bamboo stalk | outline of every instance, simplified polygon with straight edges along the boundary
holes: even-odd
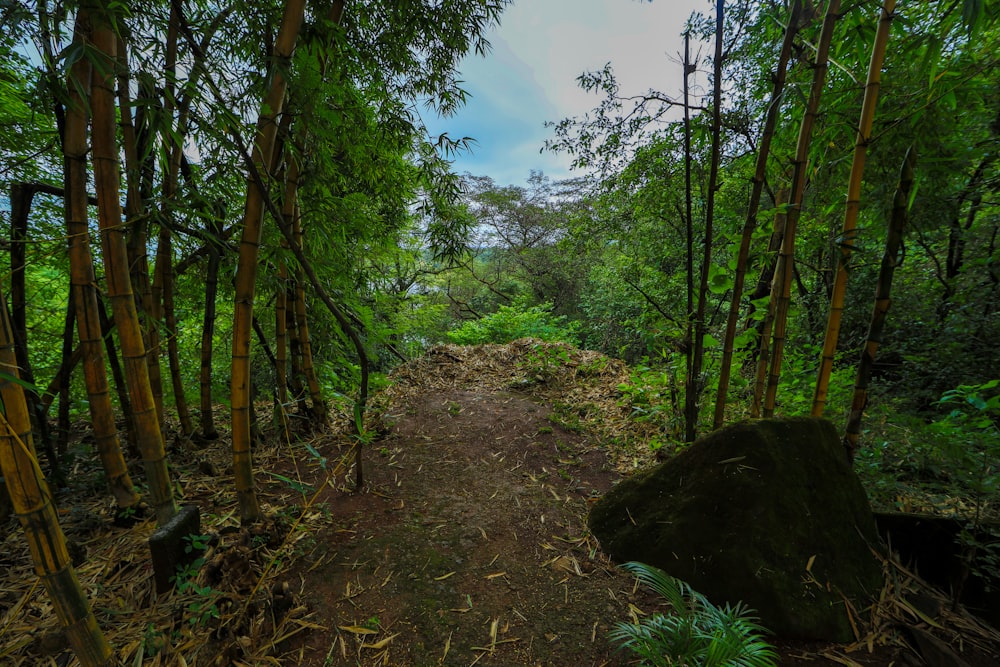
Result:
[[[248,182],[242,234],[235,283],[235,302],[231,386],[232,441],[234,476],[242,523],[250,524],[260,519],[260,510],[255,491],[252,471],[250,414],[251,408],[250,355],[257,263],[262,233],[265,193],[252,177]],[[274,60],[270,86],[259,114],[251,161],[259,172],[265,172],[271,164],[277,131],[277,119],[283,107],[287,85],[284,69],[288,67],[304,17],[305,0],[288,0],[274,47]]]
[[[211,218],[208,231],[214,238],[209,241],[209,254],[205,287],[205,305],[203,315],[203,329],[202,333],[199,382],[200,386],[200,423],[201,433],[204,438],[211,440],[218,438],[218,433],[214,421],[214,407],[212,397],[212,358],[215,323],[216,299],[218,288],[218,277],[221,260],[220,246],[214,241],[222,235],[221,223],[215,218]]]
[[[306,308],[305,282],[301,276],[297,276],[295,298],[296,319],[299,332],[299,339],[301,347],[302,367],[309,391],[313,414],[313,421],[317,426],[326,423],[328,417],[326,405],[322,398],[322,394],[313,361],[311,341]],[[300,218],[296,207],[296,213],[292,218],[292,224],[293,234],[299,247],[302,247],[303,235]]]
[[[132,117],[131,84],[127,54],[127,45],[123,37],[117,36],[116,47],[120,126],[125,167],[126,197],[125,218],[128,235],[127,248],[133,293],[142,333],[151,388],[159,421],[163,424],[162,373],[160,363],[159,296],[150,280],[148,250],[149,228],[150,217],[143,202],[152,196],[151,155],[141,159],[140,154],[151,150],[151,137],[149,116],[142,105],[138,106],[134,122]],[[147,78],[140,78],[138,88],[140,96],[151,97],[153,92]],[[137,132],[136,123],[141,131]]]
[[[719,188],[719,171],[721,156],[721,105],[724,16],[724,0],[717,0],[716,11],[715,49],[713,63],[713,101],[711,135],[712,137],[710,167],[705,215],[702,260],[698,292],[698,301],[695,316],[695,333],[693,344],[691,372],[688,380],[695,383],[695,396],[690,409],[687,430],[687,442],[693,441],[699,413],[698,406],[702,389],[702,370],[704,359],[704,342],[708,326],[706,320],[709,274],[711,265],[716,195]]]
[[[826,11],[814,61],[814,74],[809,97],[801,125],[793,165],[790,204],[786,217],[785,231],[776,269],[771,298],[776,303],[773,330],[773,338],[762,414],[767,417],[773,416],[787,330],[787,318],[790,302],[796,230],[801,211],[805,187],[809,148],[828,69],[828,56],[835,26],[839,16],[841,0],[830,0]]]
[[[80,58],[71,66],[68,82],[68,101],[65,113],[64,161],[65,181],[65,219],[67,230],[71,288],[79,339],[83,357],[84,376],[96,449],[111,490],[120,509],[130,507],[139,500],[125,463],[115,422],[106,370],[95,275],[89,239],[87,181],[87,104],[84,97],[89,89],[92,67],[87,58]],[[74,41],[81,45],[89,42],[90,18],[88,8],[80,7],[77,14]]]
[[[801,0],[793,0],[774,76],[774,84],[762,131],[749,201],[737,256],[736,268],[728,318],[723,344],[723,353],[720,366],[713,425],[717,429],[723,425],[737,327],[751,240],[757,225],[757,214],[765,182],[767,161],[776,125],[794,39],[798,30],[802,6]]]
[[[152,506],[161,525],[174,516],[176,512],[159,418],[150,382],[146,356],[129,273],[125,234],[119,197],[120,178],[115,127],[114,67],[117,42],[113,28],[114,18],[98,8],[92,14],[94,20],[93,45],[98,57],[104,59],[101,67],[95,67],[95,79],[91,95],[92,121],[92,152],[98,201],[98,216],[104,254],[107,291],[112,304],[125,368],[126,380],[133,408],[137,445],[142,455]]]
[[[870,141],[880,85],[880,74],[886,51],[891,24],[894,17],[895,0],[885,0],[874,40],[852,162],[844,219],[839,242],[838,264],[833,288],[821,361],[815,388],[811,414],[815,416],[822,416],[827,400],[830,377],[836,352],[845,298],[850,259],[854,249],[855,232],[860,209],[861,189],[868,145]]]
[[[843,442],[849,460],[853,461],[859,443],[862,419],[868,398],[868,387],[877,352],[882,340],[884,328],[891,302],[890,294],[895,269],[899,264],[903,233],[907,222],[909,198],[914,179],[915,153],[912,147],[907,151],[901,170],[899,183],[895,191],[887,236],[875,296],[875,301],[865,347],[861,353],[857,370],[854,393]]]
[[[25,532],[37,576],[41,578],[72,648],[83,667],[99,667],[112,664],[113,653],[97,623],[71,563],[63,533],[59,525],[51,494],[45,482],[32,446],[30,419],[22,385],[10,378],[18,378],[11,325],[4,293],[0,288],[0,366],[4,374],[0,379],[0,391],[4,409],[0,416],[0,467],[12,504]]]
[[[282,258],[278,267],[278,288],[275,301],[275,343],[276,389],[278,418],[286,441],[290,441],[289,422],[288,369],[288,297],[290,289],[290,277],[287,264]],[[294,170],[290,164],[285,173],[285,193],[282,210],[283,216],[287,215],[285,224],[295,215],[295,194],[297,190],[297,163],[291,159],[292,164],[296,164]],[[287,242],[282,238],[281,247],[287,251]]]

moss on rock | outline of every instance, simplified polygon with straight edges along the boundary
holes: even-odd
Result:
[[[653,565],[686,582],[716,603],[743,601],[757,611],[763,625],[781,637],[849,641],[853,636],[844,599],[861,611],[882,586],[881,567],[868,546],[878,544],[875,523],[865,492],[847,461],[833,425],[823,419],[797,418],[742,422],[710,434],[661,465],[622,482],[592,507],[588,525],[611,557],[621,562],[633,560]]]

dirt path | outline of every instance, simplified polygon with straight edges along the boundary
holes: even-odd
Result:
[[[352,664],[371,665],[625,665],[614,657],[606,638],[613,621],[627,618],[632,597],[632,581],[611,569],[584,528],[588,503],[608,489],[617,477],[598,444],[553,422],[551,409],[515,392],[457,390],[418,397],[393,407],[391,432],[373,446],[381,454],[368,466],[370,476],[363,494],[329,499],[336,517],[331,526],[316,537],[320,546],[298,564],[304,600],[330,628],[330,633],[313,632],[305,639],[302,665]]]
[[[259,665],[280,667],[481,665],[589,667],[633,664],[628,655],[615,653],[606,636],[615,622],[663,609],[607,561],[586,529],[587,508],[626,471],[648,464],[656,422],[630,419],[633,407],[624,396],[630,373],[621,363],[591,352],[524,339],[504,346],[442,347],[396,370],[393,384],[378,396],[370,410],[382,436],[365,447],[365,485],[352,493],[353,471],[339,468],[350,449],[346,412],[336,412],[336,424],[323,434],[301,435],[282,444],[274,432],[254,454],[258,493],[267,520],[241,528],[231,486],[231,454],[225,437],[204,447],[174,442],[171,463],[185,501],[201,508],[202,532],[212,536],[203,566],[179,575],[177,588],[158,596],[153,589],[147,539],[156,526],[149,514],[119,515],[103,494],[102,472],[85,450],[87,429],[81,431],[81,455],[74,467],[73,488],[59,491],[60,520],[75,552],[78,577],[92,596],[95,613],[121,664],[149,667]],[[59,667],[76,664],[36,577],[23,536],[10,523],[0,545],[0,665]],[[872,647],[853,648],[780,642],[781,667],[844,665],[878,667],[899,664],[906,646],[888,636]],[[261,405],[257,417],[267,427],[272,406]],[[997,664],[986,654],[973,667]]]

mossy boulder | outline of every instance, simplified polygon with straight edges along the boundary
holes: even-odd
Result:
[[[882,569],[870,548],[878,543],[874,518],[862,486],[849,465],[834,427],[826,420],[810,418],[760,420],[735,424],[702,438],[670,460],[620,483],[592,507],[588,525],[606,553],[619,562],[638,561],[653,565],[682,580],[717,604],[743,602],[755,609],[763,625],[780,637],[850,642],[853,636],[845,599],[861,614],[882,587]]]

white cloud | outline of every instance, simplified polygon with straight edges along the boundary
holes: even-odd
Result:
[[[713,4],[705,0],[660,0],[650,3],[633,0],[523,0],[508,8],[501,19],[501,26],[489,36],[494,49],[486,58],[470,57],[461,63],[462,75],[472,99],[453,119],[426,119],[432,132],[474,137],[479,144],[472,156],[463,156],[456,162],[456,170],[491,176],[500,184],[522,183],[532,169],[540,169],[556,179],[570,175],[568,156],[538,152],[552,132],[543,123],[583,114],[597,105],[601,98],[578,89],[576,79],[583,71],[596,70],[611,62],[624,94],[641,94],[652,88],[670,95],[680,95],[681,67],[675,60],[684,46],[680,34],[692,10],[711,12]]]

